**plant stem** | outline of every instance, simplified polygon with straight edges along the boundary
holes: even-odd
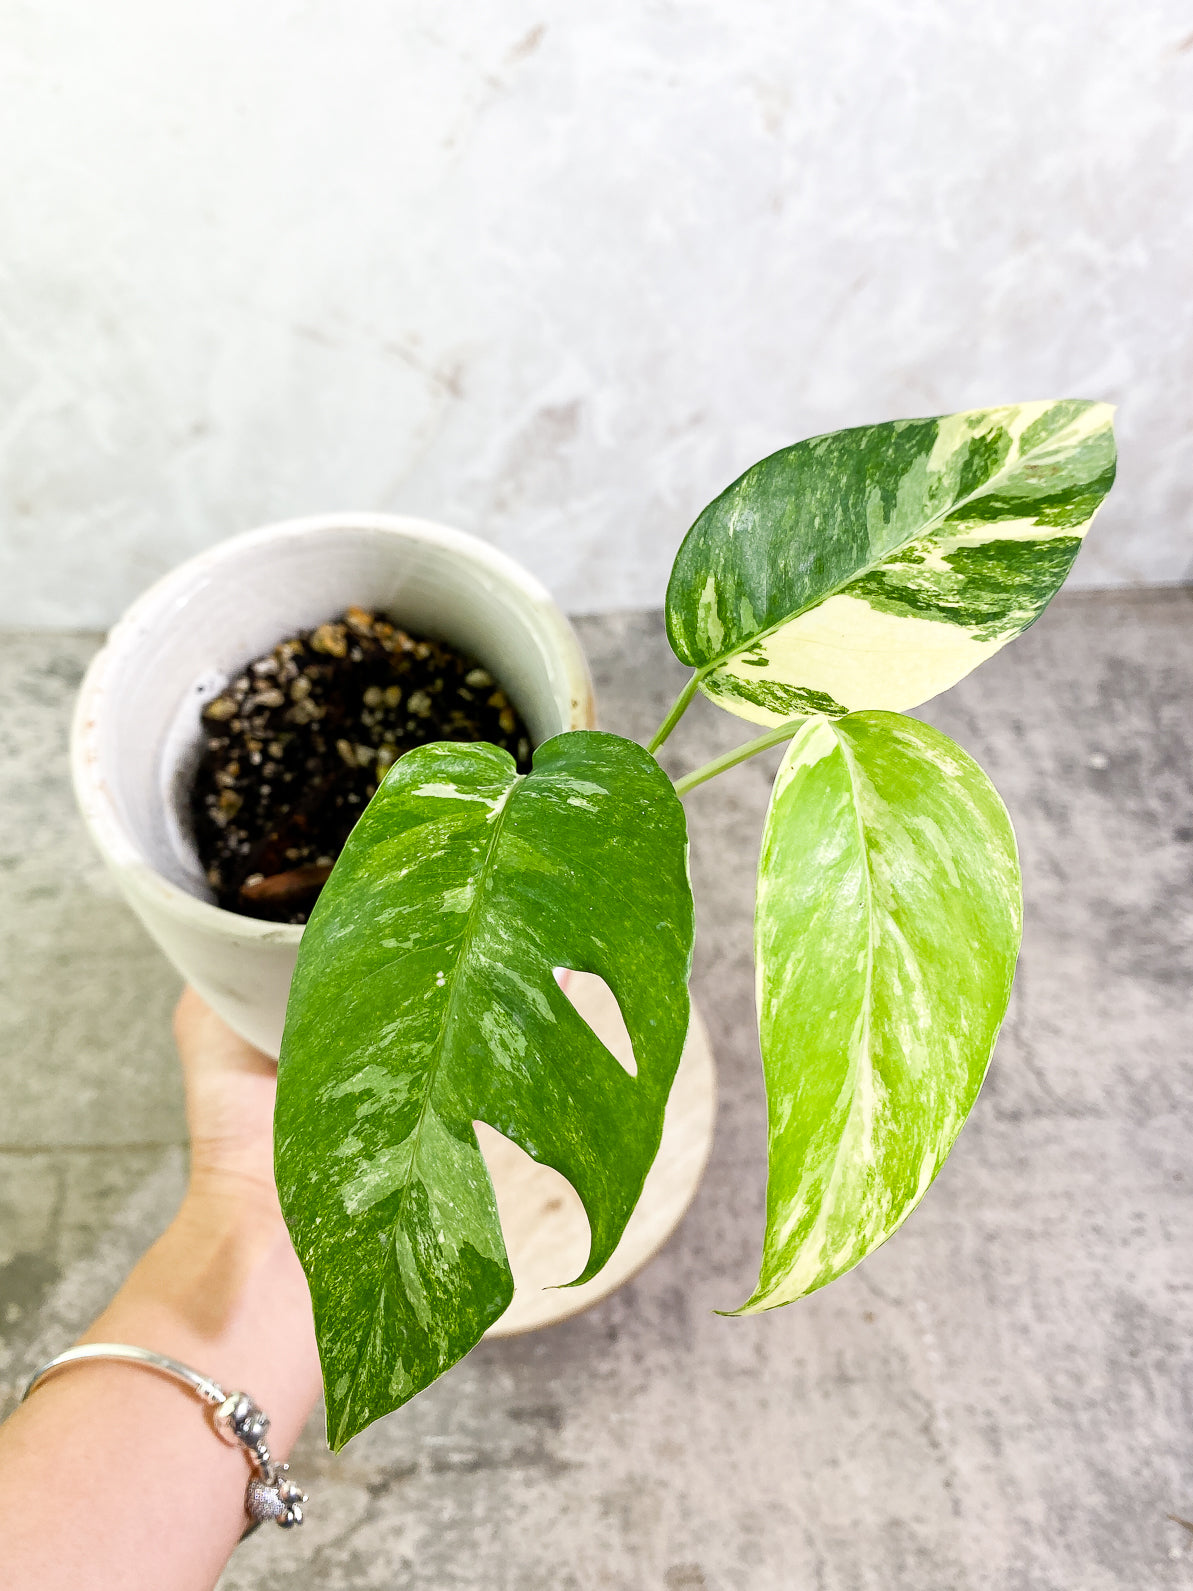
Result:
[[[654,753],[665,742],[689,705],[698,687],[700,675],[695,671],[678,696],[647,747],[648,752]]]
[[[715,759],[676,781],[675,788],[678,795],[682,796],[694,787],[765,750],[793,737],[807,719],[797,718],[783,724]]]

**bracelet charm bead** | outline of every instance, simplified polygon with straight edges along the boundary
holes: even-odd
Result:
[[[280,1466],[273,1482],[269,1483],[258,1477],[252,1478],[248,1484],[245,1501],[247,1513],[258,1523],[274,1519],[280,1527],[286,1528],[303,1523],[302,1505],[307,1496],[282,1474],[289,1466],[285,1464]]]
[[[273,1520],[284,1529],[303,1523],[302,1504],[308,1499],[287,1476],[288,1464],[274,1465],[264,1439],[270,1424],[268,1416],[244,1392],[233,1392],[226,1397],[214,1411],[212,1418],[216,1431],[225,1441],[242,1446],[257,1473],[249,1480],[245,1497],[246,1512],[257,1523]]]

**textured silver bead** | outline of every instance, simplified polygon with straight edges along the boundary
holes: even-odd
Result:
[[[255,1522],[274,1520],[282,1529],[302,1524],[303,1518],[301,1504],[308,1499],[291,1480],[286,1478],[287,1465],[281,1465],[273,1479],[255,1477],[249,1481],[245,1496],[245,1510]]]
[[[245,1502],[246,1511],[253,1520],[260,1522],[279,1519],[285,1508],[277,1487],[268,1484],[259,1478],[254,1478],[249,1481],[246,1491]]]

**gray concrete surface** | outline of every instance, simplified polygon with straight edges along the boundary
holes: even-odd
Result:
[[[802,1304],[743,1322],[711,1313],[742,1299],[757,1265],[763,1192],[763,1097],[753,1029],[749,933],[753,865],[773,755],[689,796],[701,939],[694,985],[717,1043],[723,1093],[714,1154],[697,1202],[670,1245],[629,1287],[582,1317],[534,1336],[483,1346],[427,1393],[332,1458],[314,1420],[295,1459],[315,1498],[301,1533],[263,1532],[243,1547],[221,1583],[226,1591],[328,1588],[705,1591],[1093,1591],[1193,1585],[1193,1519],[1193,1244],[1190,1240],[1193,920],[1193,592],[1065,597],[1027,636],[926,712],[978,757],[1003,791],[1022,839],[1027,931],[1014,1004],[983,1096],[944,1174],[902,1233],[847,1278]],[[181,1186],[186,1148],[167,1022],[177,981],[112,892],[73,815],[64,754],[70,699],[95,638],[44,634],[0,638],[0,1392],[5,1410],[30,1367],[71,1340],[167,1218]],[[655,614],[582,621],[607,725],[639,737],[655,725],[679,678]],[[667,750],[672,770],[695,765],[744,736],[735,722],[698,703]]]

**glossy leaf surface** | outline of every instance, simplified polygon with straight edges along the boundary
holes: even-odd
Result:
[[[667,591],[667,626],[673,651],[699,671],[701,689],[723,707],[752,721],[773,725],[806,712],[834,715],[861,709],[908,710],[950,686],[1032,623],[1060,587],[1114,475],[1115,453],[1110,406],[1066,399],[855,428],[811,439],[776,453],[748,470],[701,514],[680,548]]]
[[[692,921],[684,814],[668,778],[641,748],[611,734],[575,731],[539,747],[531,774],[519,778],[507,753],[487,745],[433,744],[414,750],[396,762],[351,836],[304,934],[282,1043],[275,1134],[278,1187],[291,1234],[311,1285],[326,1390],[329,1440],[336,1449],[371,1421],[407,1400],[468,1351],[510,1302],[512,1284],[491,1184],[471,1123],[483,1120],[569,1179],[586,1206],[593,1238],[584,1281],[609,1259],[636,1202],[660,1139],[665,1104],[687,1031]],[[637,1072],[630,1076],[583,1022],[555,980],[558,966],[599,974],[616,994],[633,1044]]]
[[[759,1284],[742,1313],[785,1304],[831,1281],[888,1238],[918,1203],[945,1159],[978,1093],[1008,1000],[1021,931],[1019,867],[1011,822],[993,786],[973,761],[943,733],[898,715],[870,711],[835,720],[811,718],[792,741],[774,785],[762,846],[755,924],[757,1003],[768,1101],[769,1161],[766,1234]]]

